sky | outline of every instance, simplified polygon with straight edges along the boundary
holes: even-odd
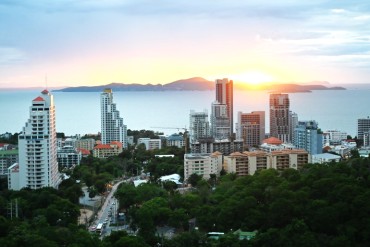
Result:
[[[294,82],[327,81],[333,84],[370,83],[370,0],[345,0],[337,1],[313,0],[307,1],[295,0],[281,0],[277,1],[265,0],[155,0],[60,0],[56,1],[44,0],[0,0],[0,88],[21,87],[56,87],[90,85],[101,85],[113,82],[148,84],[165,84],[176,80],[199,76],[211,80],[226,77],[238,81],[248,81],[256,83],[261,81]]]

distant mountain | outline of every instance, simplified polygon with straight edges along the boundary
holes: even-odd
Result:
[[[273,83],[268,83],[257,85],[238,83],[240,84],[235,84],[234,89],[241,90],[265,90],[276,93],[289,93],[306,92],[310,92],[313,90],[345,90],[345,88],[336,86],[332,87],[328,87],[323,85],[315,84],[303,83],[305,84],[283,83],[279,84],[277,83],[271,84]],[[330,85],[329,83],[325,83],[323,84]]]
[[[215,82],[207,80],[201,77],[193,77],[193,78],[178,80],[170,83],[164,84],[144,84],[135,84],[113,83],[105,85],[95,86],[91,86],[69,87],[52,91],[67,92],[101,92],[106,88],[110,88],[114,91],[200,91],[215,90]],[[274,92],[283,92],[287,93],[302,92],[311,92],[311,90],[346,90],[342,87],[329,87],[322,85],[321,86],[321,82],[312,82],[315,83],[320,83],[318,84],[310,85],[306,83],[302,84],[287,83],[283,84],[271,84],[251,85],[243,83],[234,83],[234,90],[266,90]],[[325,85],[331,85],[327,82],[324,82]]]
[[[329,87],[322,85],[311,85],[305,84],[307,85],[289,84],[274,84],[276,85],[271,85],[268,89],[268,90],[278,92],[292,93],[295,92],[310,92],[313,90],[345,90],[345,88],[341,87]]]
[[[163,87],[169,90],[214,90],[215,88],[215,82],[211,81],[209,81],[201,77],[192,77],[194,78],[179,80],[163,85]]]
[[[54,91],[65,92],[98,92],[102,91],[106,88],[110,88],[114,91],[179,91],[184,90],[191,91],[189,90],[199,91],[210,90],[214,90],[215,86],[213,82],[200,77],[193,77],[195,78],[184,79],[172,82],[164,85],[160,84],[152,85],[154,84],[135,84],[113,83],[105,85],[95,86],[90,86],[70,87]]]

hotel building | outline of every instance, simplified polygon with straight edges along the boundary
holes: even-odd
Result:
[[[33,189],[38,189],[44,187],[50,187],[57,188],[61,181],[61,177],[58,171],[56,134],[55,121],[55,109],[53,97],[47,90],[43,90],[41,95],[34,99],[30,108],[30,117],[25,126],[19,135],[18,139],[19,155],[19,162],[17,170],[18,172],[14,175],[19,177],[17,179],[11,180],[11,176],[9,176],[9,189],[20,189],[25,187]]]
[[[124,148],[127,148],[127,126],[123,122],[123,118],[120,117],[120,112],[116,109],[116,105],[113,101],[113,94],[111,89],[105,89],[101,95],[101,138],[102,144],[108,144],[114,141],[118,141],[122,143]]]

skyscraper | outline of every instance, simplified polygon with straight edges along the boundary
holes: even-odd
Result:
[[[290,131],[290,123],[289,119],[290,119],[289,113],[290,103],[289,99],[288,94],[270,94],[270,100],[269,104],[270,112],[270,136],[275,137],[285,142],[291,142]]]
[[[101,95],[101,138],[102,144],[108,144],[114,141],[118,141],[122,143],[123,147],[127,148],[127,126],[123,122],[123,118],[120,117],[120,112],[116,109],[116,105],[113,101],[113,94],[111,89],[105,89]]]
[[[210,129],[207,109],[202,112],[196,112],[192,109],[190,112],[190,143],[194,143],[194,142],[198,141],[199,138],[203,138],[210,137]]]
[[[244,145],[245,147],[249,147],[258,146],[262,144],[263,139],[265,139],[265,111],[255,111],[250,113],[246,113],[238,112],[238,121],[236,131],[236,135],[237,139],[243,139]]]
[[[227,109],[227,118],[228,116],[229,120],[230,135],[234,134],[233,129],[233,81],[226,78],[223,79],[217,79],[216,82],[216,101],[217,101],[221,104],[225,104]]]
[[[43,187],[50,187],[57,188],[62,179],[58,171],[57,152],[55,117],[55,109],[53,97],[47,90],[43,90],[41,95],[34,99],[30,108],[30,117],[26,123],[18,137],[19,153],[19,171],[18,186],[13,187],[20,189],[26,187],[33,189],[37,189]]]

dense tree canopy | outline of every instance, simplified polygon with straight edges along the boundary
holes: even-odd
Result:
[[[138,230],[138,236],[131,236],[123,232],[117,232],[101,240],[76,224],[79,213],[78,198],[81,193],[81,189],[74,179],[64,181],[58,190],[47,188],[34,191],[26,189],[19,191],[10,191],[4,190],[0,192],[0,246],[154,246],[160,244],[167,246],[343,246],[368,246],[370,242],[370,158],[353,158],[347,162],[324,164],[309,164],[299,171],[291,169],[280,171],[271,169],[258,171],[254,176],[238,177],[234,174],[228,174],[219,178],[212,177],[209,181],[196,178],[195,189],[189,189],[184,193],[180,193],[170,185],[158,183],[155,179],[136,187],[130,184],[121,184],[115,195],[119,201],[120,210],[125,212],[132,228]],[[109,162],[118,162],[114,159],[101,161],[89,157],[84,165],[77,169],[73,176],[82,178],[93,187],[99,188],[97,181],[105,181],[114,178],[112,174],[119,162],[110,167]],[[240,240],[233,232],[239,229],[245,231],[258,231],[257,235],[251,240]],[[172,239],[167,239],[157,235],[160,227],[173,227],[176,233]],[[155,171],[165,163],[170,164],[173,160],[151,159],[146,167]],[[207,238],[206,233],[211,231],[224,232],[224,236],[217,240]],[[9,205],[18,205],[17,218],[14,210],[9,214]]]

